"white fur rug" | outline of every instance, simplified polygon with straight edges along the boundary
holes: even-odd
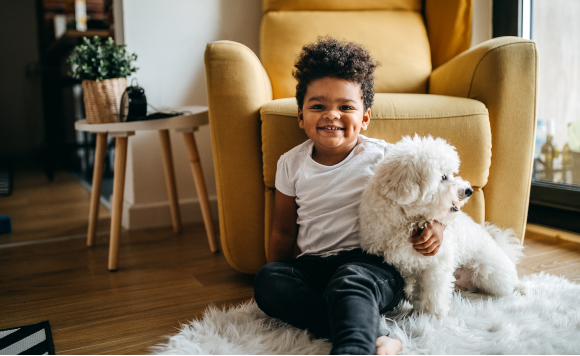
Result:
[[[509,297],[497,299],[473,293],[463,292],[454,295],[449,316],[441,320],[422,315],[409,314],[410,304],[405,302],[395,311],[383,317],[382,327],[388,327],[391,331],[391,336],[400,339],[403,344],[403,354],[580,354],[580,286],[563,278],[542,273],[524,277],[522,281],[527,286],[527,294],[523,296],[516,293]],[[313,339],[310,334],[268,317],[256,307],[255,301],[221,310],[209,306],[202,319],[193,321],[183,326],[178,334],[170,337],[167,343],[152,347],[153,354],[328,354],[331,346],[328,340]]]

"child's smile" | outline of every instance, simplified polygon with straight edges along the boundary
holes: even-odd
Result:
[[[322,126],[316,128],[319,130],[321,130],[323,131],[330,134],[338,134],[340,133],[336,131],[344,131],[345,129],[345,128],[337,126],[331,125],[326,125]]]
[[[366,129],[370,120],[370,108],[365,110],[359,84],[342,79],[326,77],[314,81],[309,85],[305,95],[303,108],[298,110],[299,126],[304,130],[308,137],[314,141],[315,146],[313,154],[313,158],[316,162],[327,165],[334,165],[345,159],[356,144],[360,131]]]

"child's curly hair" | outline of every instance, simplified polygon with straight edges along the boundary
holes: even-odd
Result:
[[[296,98],[299,108],[303,107],[304,100],[308,85],[315,80],[325,77],[330,77],[342,79],[360,84],[365,111],[372,106],[374,95],[374,83],[375,77],[374,72],[379,63],[375,61],[367,50],[360,44],[353,42],[340,41],[330,36],[318,37],[316,42],[304,46],[295,63],[295,69],[292,74],[298,82],[296,86]]]

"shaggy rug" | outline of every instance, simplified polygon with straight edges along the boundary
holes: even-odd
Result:
[[[382,316],[381,327],[391,329],[391,335],[402,341],[404,354],[580,354],[580,286],[563,278],[541,273],[524,277],[522,281],[527,287],[526,296],[515,293],[510,297],[496,298],[458,290],[454,295],[449,316],[441,320],[424,315],[412,314],[410,303],[404,302],[395,311]],[[155,354],[328,354],[331,348],[329,340],[315,339],[308,333],[266,316],[253,301],[226,309],[208,308],[201,319],[182,326],[178,334],[170,337],[167,343],[154,346],[151,351]]]

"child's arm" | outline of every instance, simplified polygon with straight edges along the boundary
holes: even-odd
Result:
[[[446,226],[436,221],[432,223],[428,223],[423,230],[419,230],[412,234],[411,239],[412,244],[414,249],[425,256],[434,256],[438,251],[443,240],[443,233],[446,227]]]
[[[269,243],[267,259],[268,263],[290,259],[293,257],[295,242],[297,235],[298,228],[296,223],[297,219],[297,205],[294,197],[285,195],[276,189],[275,202],[274,219]]]

